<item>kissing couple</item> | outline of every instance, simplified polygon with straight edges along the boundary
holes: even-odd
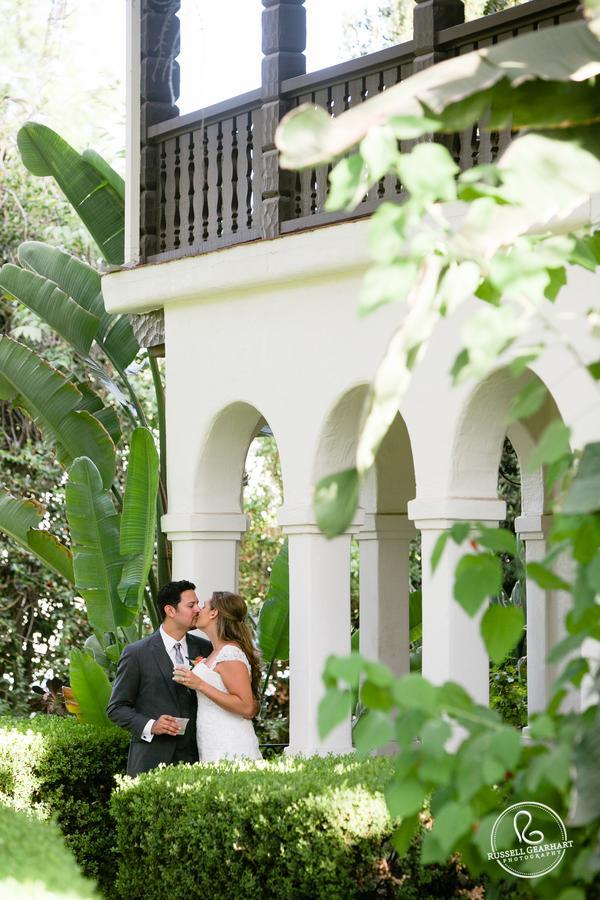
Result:
[[[210,762],[241,757],[261,759],[252,720],[259,708],[260,668],[250,629],[246,622],[247,605],[239,595],[224,591],[214,592],[208,600],[198,601],[193,582],[182,580],[165,584],[158,593],[158,604],[163,616],[162,625],[151,635],[125,647],[119,661],[107,712],[111,720],[131,733],[127,774],[134,776],[163,764]],[[201,629],[210,640],[190,634],[196,628]]]

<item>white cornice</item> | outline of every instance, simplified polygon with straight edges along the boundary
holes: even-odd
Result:
[[[102,277],[102,287],[106,310],[111,313],[139,313],[180,303],[206,301],[223,297],[246,296],[250,293],[275,289],[290,282],[305,283],[312,280],[335,279],[361,274],[370,262],[367,247],[367,220],[359,220],[288,235],[272,240],[261,240],[189,257],[110,272]]]

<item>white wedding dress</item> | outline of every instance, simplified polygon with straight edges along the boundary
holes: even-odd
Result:
[[[215,762],[225,759],[245,758],[262,759],[252,721],[232,712],[225,710],[201,692],[197,691],[197,739],[200,762]],[[221,676],[213,669],[218,663],[228,661],[240,661],[245,664],[250,675],[251,669],[248,659],[242,650],[234,645],[224,645],[208,666],[203,660],[193,668],[193,673],[206,682],[224,693],[228,693]]]

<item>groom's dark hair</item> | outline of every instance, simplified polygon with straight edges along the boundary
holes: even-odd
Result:
[[[173,581],[166,584],[159,590],[157,598],[159,608],[164,619],[166,617],[165,608],[168,605],[177,607],[180,601],[182,593],[189,590],[195,590],[196,585],[187,580],[181,580],[179,581]]]

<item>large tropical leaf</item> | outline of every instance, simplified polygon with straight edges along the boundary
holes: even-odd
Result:
[[[331,118],[325,111],[310,105],[302,105],[285,116],[277,130],[276,143],[282,153],[281,164],[287,168],[299,168],[324,162],[345,152],[360,141],[370,129],[389,122],[398,137],[408,137],[419,120],[434,119],[434,125],[448,132],[468,127],[489,113],[484,127],[496,129],[510,121],[513,127],[532,126],[550,128],[598,122],[600,114],[598,75],[600,71],[600,43],[585,22],[574,22],[529,33],[445,61],[419,72],[335,118]],[[557,101],[558,91],[567,103]]]
[[[121,521],[120,542],[121,555],[128,558],[124,565],[119,588],[119,595],[126,606],[139,610],[142,604],[146,582],[154,556],[157,497],[159,478],[159,457],[151,434],[146,428],[136,428],[133,433],[131,441]]]
[[[121,439],[122,434],[118,417],[114,409],[109,406],[104,406],[103,402],[99,395],[85,382],[76,381],[75,384],[82,396],[78,410],[85,410],[94,415],[94,417],[100,421],[109,434],[114,444],[118,445]]]
[[[107,488],[112,483],[115,472],[115,451],[113,442],[103,425],[87,411],[79,409],[82,397],[78,389],[60,373],[42,360],[30,349],[6,336],[0,336],[0,398],[11,401],[22,408],[31,416],[46,438],[55,445],[59,462],[67,468],[78,456],[88,456],[93,459],[102,476],[103,483]]]
[[[18,131],[17,140],[24,165],[33,175],[54,177],[97,244],[107,262],[114,265],[122,265],[124,249],[124,206],[123,197],[115,187],[115,177],[107,177],[105,169],[109,164],[100,165],[98,155],[86,159],[50,128],[35,122],[28,122]]]
[[[44,530],[38,529],[30,529],[28,533],[28,547],[44,563],[55,572],[63,577],[72,585],[75,581],[73,565],[73,558],[71,550],[67,547],[54,535]]]
[[[269,665],[274,659],[285,660],[289,659],[289,576],[288,545],[286,541],[281,548],[272,569],[268,593],[260,612],[258,623],[258,641],[264,661]]]
[[[73,545],[75,581],[77,589],[86,602],[89,620],[93,628],[103,633],[115,631],[117,627],[131,625],[135,617],[135,612],[124,605],[119,597],[118,588],[124,562],[119,551],[119,517],[115,509],[109,493],[104,489],[100,475],[92,460],[84,457],[76,460],[71,467],[66,488],[66,511]]]
[[[56,573],[72,583],[74,582],[72,555],[69,549],[48,532],[36,529],[45,514],[44,507],[32,499],[17,499],[4,492],[0,492],[0,529],[22,547],[36,556],[46,565]]]
[[[70,652],[70,685],[79,708],[79,720],[86,724],[90,724],[102,727],[115,727],[106,714],[106,709],[111,695],[111,686],[106,672],[91,654],[76,649]]]
[[[88,354],[99,325],[99,319],[80,306],[52,282],[34,273],[9,263],[0,268],[0,287],[8,294],[17,299],[44,320],[82,355]]]
[[[96,270],[84,262],[59,249],[40,242],[30,241],[20,245],[18,253],[20,264],[55,284],[77,304],[100,320],[95,336],[96,342],[117,369],[125,369],[135,357],[139,349],[139,345],[135,338],[127,315],[112,315],[106,312],[102,295],[100,275]]]

